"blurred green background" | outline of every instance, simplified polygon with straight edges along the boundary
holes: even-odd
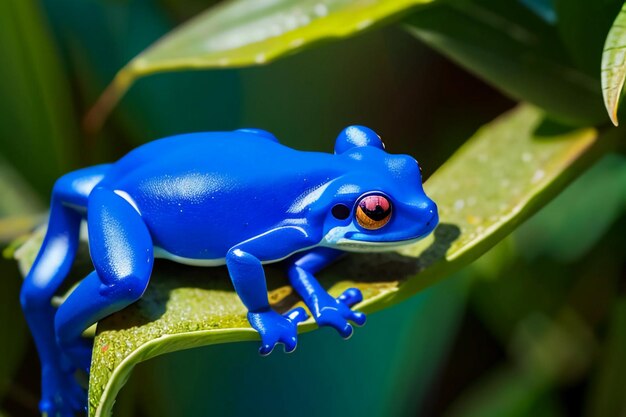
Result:
[[[80,120],[119,69],[161,35],[215,2],[208,0],[3,0],[0,5],[0,241],[4,247],[42,220],[52,184],[60,174],[84,166],[115,159],[142,142],[181,132],[259,127],[273,132],[284,143],[299,149],[331,151],[336,134],[348,124],[364,124],[376,130],[393,153],[409,153],[419,160],[427,178],[478,128],[514,105],[521,97],[542,106],[538,85],[558,98],[561,90],[553,90],[549,71],[522,71],[510,80],[463,57],[464,44],[449,42],[446,49],[426,34],[478,42],[505,63],[530,54],[511,45],[508,28],[486,32],[467,10],[480,6],[496,17],[508,17],[538,35],[534,45],[543,54],[598,80],[603,40],[622,2],[603,0],[590,5],[582,1],[458,1],[412,13],[345,40],[324,43],[260,67],[165,73],[138,80],[97,135],[82,134]],[[626,415],[626,158],[622,147],[606,154],[551,203],[476,262],[410,300],[370,316],[367,324],[347,343],[326,329],[302,335],[296,353],[262,358],[256,354],[256,342],[213,346],[165,355],[139,366],[117,401],[115,416],[240,416],[257,415],[352,416],[568,416],[605,417]],[[35,350],[19,310],[18,296],[21,279],[14,261],[2,259],[0,267],[0,416],[37,416],[39,368]],[[567,106],[590,110],[568,122],[608,128],[597,83],[597,103],[584,96]],[[481,65],[489,61],[489,53],[472,58]],[[559,101],[545,104],[558,117]],[[573,114],[565,105],[563,114]]]

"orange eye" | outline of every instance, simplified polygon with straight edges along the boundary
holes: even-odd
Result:
[[[360,226],[369,230],[375,230],[380,228],[387,224],[390,219],[392,210],[390,201],[385,197],[381,195],[367,195],[359,200],[356,210],[356,219]]]

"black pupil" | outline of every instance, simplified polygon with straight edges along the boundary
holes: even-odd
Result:
[[[342,204],[337,204],[332,208],[331,212],[334,217],[338,219],[343,220],[347,219],[350,215],[350,210],[346,205]]]
[[[377,204],[374,210],[369,210],[366,206],[364,201],[360,203],[360,207],[367,216],[371,219],[375,221],[380,221],[384,219],[389,215],[390,209],[385,210],[381,206]]]

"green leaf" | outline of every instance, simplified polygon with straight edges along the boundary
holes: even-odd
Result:
[[[619,102],[626,77],[626,3],[617,16],[609,32],[605,42],[602,56],[601,73],[602,90],[605,106],[614,125],[618,125],[617,113]]]
[[[600,79],[600,68],[598,64],[601,60],[603,46],[608,32],[624,0],[598,0],[594,1],[582,0],[555,0],[556,24],[561,38],[577,67],[595,78]],[[588,22],[593,22],[592,26]]]
[[[40,215],[43,211],[43,205],[34,191],[14,169],[8,165],[0,154],[0,196],[3,196],[0,200],[0,244],[5,244],[10,242],[18,237],[31,231],[40,220]]]
[[[570,61],[565,47],[561,42],[557,30],[528,10],[524,13],[515,9],[521,7],[517,2],[500,2],[488,0],[468,0],[454,3],[435,3],[412,14],[406,21],[409,32],[506,94],[517,100],[528,101],[542,108],[555,118],[575,126],[592,125],[604,119],[597,79],[577,69]]]
[[[545,387],[542,382],[529,373],[505,368],[491,374],[479,383],[477,387],[473,387],[461,396],[446,413],[445,417],[524,417],[528,416],[545,417],[557,417],[562,415],[558,410],[556,402],[547,396]]]
[[[464,311],[464,302],[468,281],[461,272],[398,305],[368,317],[367,325],[346,342],[330,330],[301,334],[297,351],[289,356],[278,352],[267,357],[258,356],[256,342],[215,345],[160,356],[136,368],[124,389],[120,393],[112,413],[117,417],[120,410],[118,404],[121,398],[131,395],[139,401],[138,408],[148,417],[188,416],[237,416],[262,415],[310,417],[327,416],[403,416],[416,415],[425,402],[441,367],[445,361]],[[358,401],[345,401],[356,393],[360,393]],[[272,375],[272,384],[266,383],[268,375]],[[304,389],[309,395],[301,395]]]
[[[476,259],[515,229],[519,223],[551,200],[591,158],[580,158],[596,141],[597,131],[591,128],[575,129],[556,124],[546,117],[544,113],[534,107],[522,105],[483,127],[444,164],[425,184],[425,189],[439,206],[441,224],[434,234],[435,241],[430,237],[402,251],[402,255],[417,256],[427,268],[420,272],[419,279],[409,280],[401,287],[407,291],[396,291],[387,301],[395,302],[428,286],[462,266]],[[455,239],[445,236],[446,233],[460,235]],[[446,258],[440,259],[444,250]]]
[[[520,2],[531,10],[545,21],[552,24],[557,20],[557,18],[553,2],[552,0],[520,0]]]
[[[551,356],[548,365],[538,364],[542,372],[552,369],[563,379],[586,367],[585,362],[591,358],[583,353],[589,351],[583,332],[576,332],[576,320],[570,320],[576,314],[591,323],[606,314],[606,309],[611,305],[615,290],[615,277],[621,269],[624,240],[615,237],[625,235],[618,219],[624,214],[626,191],[626,159],[616,154],[609,154],[596,163],[540,211],[470,266],[476,278],[472,293],[473,311],[479,316],[481,321],[504,346],[509,346],[514,333],[524,321],[537,324],[541,316],[552,318],[556,311],[562,311],[554,320],[554,329],[568,330],[569,337],[563,338],[562,349],[555,349],[560,344],[547,344],[541,350]],[[528,341],[542,339],[535,334],[529,333]],[[527,344],[517,352],[532,353]]]
[[[334,296],[349,287],[356,286],[362,290],[365,300],[358,308],[370,312],[397,303],[449,275],[485,252],[562,189],[575,173],[579,172],[590,158],[580,158],[596,144],[597,132],[593,129],[571,129],[548,122],[541,111],[529,106],[521,106],[482,128],[437,171],[424,186],[440,207],[441,223],[433,236],[398,253],[354,255],[328,269],[319,277],[322,284]],[[137,363],[167,352],[205,345],[258,339],[258,334],[246,323],[246,310],[232,289],[227,272],[224,268],[203,269],[187,267],[164,261],[158,261],[149,287],[140,301],[100,322],[95,340],[90,385],[90,416],[109,416],[116,395]],[[273,265],[266,267],[271,304],[280,312],[301,304],[288,284],[280,269]],[[300,331],[309,331],[317,326],[310,320],[300,326]],[[22,259],[30,256],[21,251]]]
[[[585,415],[589,417],[598,416],[612,416],[623,415],[626,409],[626,401],[624,397],[624,388],[626,384],[626,361],[624,355],[626,348],[626,298],[620,296],[614,305],[607,339],[603,347],[603,354],[598,371],[593,380],[587,405]]]
[[[610,229],[614,227],[616,222],[626,211],[626,157],[618,154],[610,154],[593,166],[579,178],[565,191],[530,222],[516,231],[516,246],[522,248],[524,257],[533,260],[548,256],[563,262],[572,262],[585,256]]]
[[[231,130],[241,127],[240,116],[244,101],[239,79],[239,70],[234,69],[215,71],[196,71],[182,75],[175,73],[160,74],[145,82],[138,83],[119,108],[107,131],[84,142],[88,147],[89,164],[111,161],[119,158],[121,150],[144,143],[149,138],[165,137],[183,132],[217,130]],[[73,92],[81,113],[87,110],[83,105],[91,104],[119,69],[152,42],[170,31],[176,24],[171,15],[158,1],[127,1],[122,8],[117,1],[105,1],[43,0],[44,4],[58,42],[63,47],[64,57],[75,88]],[[203,0],[205,8],[209,5]]]
[[[22,315],[15,312],[20,311],[18,294],[22,281],[15,263],[7,256],[0,255],[0,333],[3,341],[0,358],[0,402],[13,382],[13,378],[20,364],[26,349],[28,338],[26,323]],[[4,245],[19,236],[29,232],[40,218],[34,214],[42,211],[41,203],[33,191],[17,173],[0,156],[0,252],[5,251]]]
[[[0,359],[0,401],[14,382],[14,377],[26,352],[29,338],[26,323],[20,311],[19,299],[18,295],[22,280],[14,262],[10,259],[6,259],[0,256],[0,333],[2,336],[2,345]]]
[[[346,37],[394,17],[414,6],[427,3],[433,0],[380,0],[366,1],[332,0],[322,2],[318,0],[305,0],[295,3],[290,0],[258,0],[253,2],[238,0],[221,4],[206,11],[163,37],[133,59],[117,73],[113,81],[84,119],[86,128],[91,131],[97,130],[116,103],[136,79],[154,73],[179,70],[239,67],[264,64],[286,54],[292,53],[318,41]]]
[[[0,334],[4,342],[0,350],[0,402],[12,384],[14,376],[26,351],[28,336],[26,323],[22,315],[15,313],[20,311],[19,299],[18,295],[22,280],[15,263],[5,253],[10,254],[11,250],[4,247],[10,241],[29,232],[41,219],[42,205],[37,196],[31,188],[15,170],[0,156],[0,253],[0,298]]]
[[[8,0],[0,2],[0,48],[3,58],[0,67],[0,145],[0,151],[35,189],[43,194],[48,192],[55,178],[76,165],[77,132],[67,80],[64,78],[56,50],[39,9],[39,3],[32,0]]]

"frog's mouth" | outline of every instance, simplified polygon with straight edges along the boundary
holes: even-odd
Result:
[[[373,240],[371,236],[352,230],[346,233],[346,228],[337,228],[330,231],[324,238],[320,244],[324,246],[351,252],[373,252],[392,251],[404,246],[409,245],[418,241],[425,237],[429,232],[422,235],[409,237],[388,235],[386,240]]]
[[[385,241],[369,241],[341,238],[334,242],[333,247],[346,251],[353,252],[376,252],[393,251],[407,245],[412,244],[422,239],[423,235],[419,237],[403,240],[383,242]]]
[[[346,226],[333,228],[326,234],[320,244],[324,246],[351,252],[374,252],[393,251],[405,246],[415,243],[430,234],[435,228],[438,223],[438,215],[435,213],[427,222],[418,228],[411,231],[398,231],[386,233],[374,234],[369,234],[357,229],[353,224]]]

